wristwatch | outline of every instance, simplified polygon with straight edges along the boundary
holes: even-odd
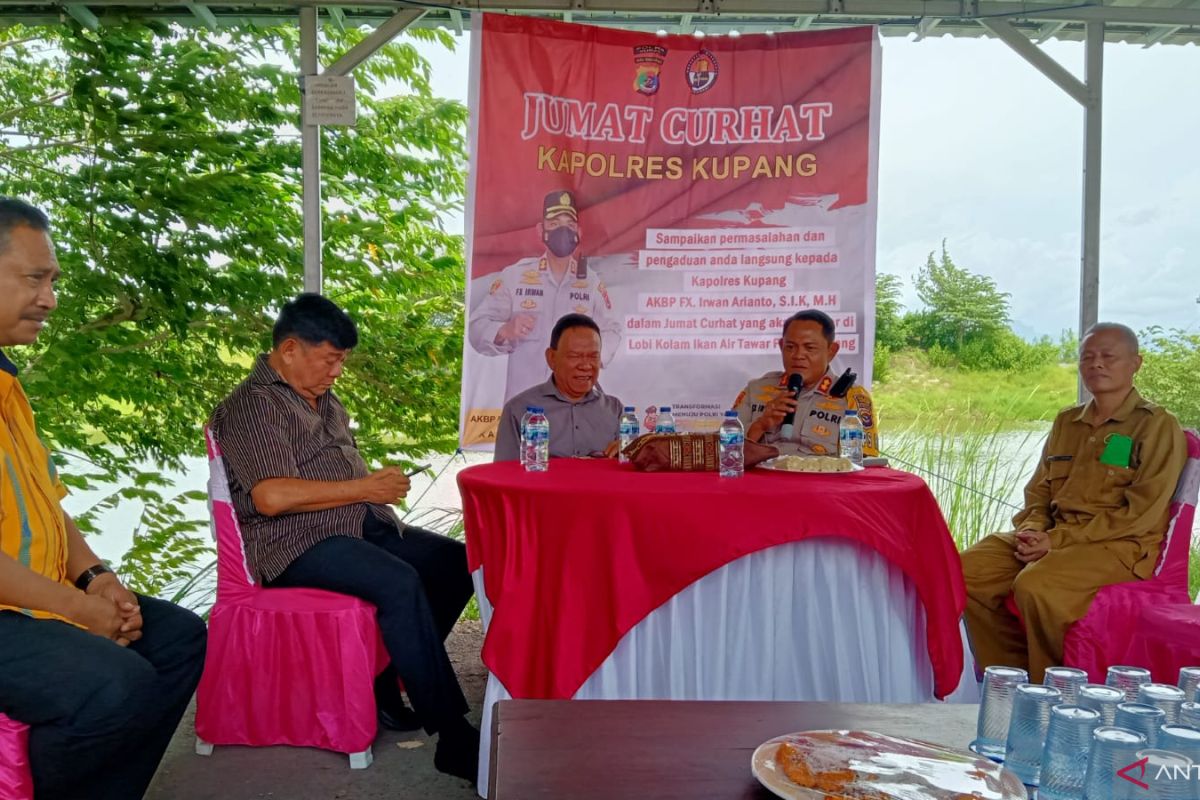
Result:
[[[108,566],[103,563],[99,563],[81,572],[75,581],[75,586],[80,590],[85,592],[93,580],[101,574],[114,572]]]

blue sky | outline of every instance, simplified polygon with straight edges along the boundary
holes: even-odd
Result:
[[[904,277],[909,307],[917,305],[911,277],[944,237],[957,265],[991,277],[1012,296],[1013,326],[1024,335],[1051,334],[1076,326],[1078,310],[1083,114],[1080,106],[998,40],[945,38],[921,40],[884,38],[883,53],[878,245],[877,269]],[[1105,48],[1104,139],[1100,316],[1140,328],[1154,324],[1200,331],[1200,158],[1200,48],[1111,44]],[[457,53],[421,45],[433,66],[436,92],[466,102],[469,37],[464,35]],[[1043,49],[1078,76],[1083,72],[1083,44],[1050,42]]]

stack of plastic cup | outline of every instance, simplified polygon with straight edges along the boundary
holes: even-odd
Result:
[[[1120,689],[1125,692],[1127,702],[1132,702],[1136,700],[1138,688],[1143,684],[1151,683],[1152,679],[1149,670],[1140,667],[1124,666],[1110,666],[1107,672],[1106,684]]]
[[[1194,800],[1196,796],[1195,785],[1192,775],[1193,760],[1182,754],[1162,749],[1144,749],[1135,753],[1135,762],[1145,759],[1144,773],[1140,770],[1130,771],[1129,776],[1147,787],[1143,789],[1132,781],[1127,782],[1137,787],[1135,797],[1144,798],[1148,800]]]
[[[1137,751],[1146,749],[1146,738],[1141,734],[1118,727],[1102,726],[1094,730],[1091,746],[1083,796],[1084,800],[1128,800],[1135,797],[1145,798],[1145,794],[1135,796],[1140,787],[1121,777],[1117,773],[1137,760]]]
[[[1198,695],[1200,692],[1200,666],[1184,667],[1180,668],[1178,687],[1183,690],[1188,701],[1199,702]]]
[[[1179,718],[1179,723],[1193,727],[1200,728],[1200,702],[1186,702],[1180,705]]]
[[[1025,669],[992,665],[985,670],[977,727],[977,738],[972,744],[972,749],[984,756],[1000,760],[1004,757],[1013,703],[1013,696],[1017,686],[1028,681],[1028,675]]]
[[[1126,701],[1125,695],[1122,690],[1101,684],[1087,684],[1078,690],[1077,704],[1086,708],[1091,708],[1101,713],[1102,725],[1114,725],[1117,706]]]
[[[1018,686],[1015,693],[1005,755],[1005,764],[1025,785],[1038,786],[1042,755],[1052,707],[1061,703],[1062,696],[1060,691],[1052,687],[1025,683]]]
[[[1088,675],[1084,670],[1068,667],[1057,666],[1046,668],[1044,678],[1044,684],[1059,689],[1063,696],[1063,703],[1070,704],[1077,704],[1077,691],[1088,683]]]
[[[1114,722],[1115,726],[1140,733],[1146,740],[1147,747],[1157,747],[1157,735],[1159,727],[1166,723],[1165,713],[1162,709],[1142,703],[1123,703],[1118,706]]]
[[[1180,707],[1187,698],[1182,690],[1175,686],[1151,683],[1140,686],[1136,702],[1154,706],[1164,710],[1166,723],[1174,723],[1178,721]]]
[[[1200,764],[1200,729],[1189,726],[1176,724],[1165,724],[1159,728],[1157,745],[1159,749],[1172,751],[1183,755]]]
[[[1080,800],[1083,792],[1093,731],[1100,725],[1101,716],[1098,711],[1074,705],[1063,704],[1052,707],[1045,743],[1042,754],[1038,794],[1038,800]]]

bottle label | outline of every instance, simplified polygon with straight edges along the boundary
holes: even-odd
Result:
[[[736,445],[744,443],[744,434],[739,431],[723,431],[719,433],[719,442],[723,445]]]

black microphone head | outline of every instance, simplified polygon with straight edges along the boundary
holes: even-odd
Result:
[[[804,378],[802,374],[798,373],[794,373],[789,376],[787,385],[788,389],[794,396],[798,395],[803,390]]]

